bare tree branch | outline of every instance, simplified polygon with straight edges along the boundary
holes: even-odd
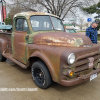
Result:
[[[95,3],[95,1],[93,0],[19,0],[21,1],[17,0],[13,0],[13,2],[11,5],[10,3],[8,7],[13,10],[15,9],[17,10],[13,13],[17,13],[17,11],[19,12],[20,10],[20,12],[24,10],[39,11],[43,11],[43,10],[50,13],[54,14],[58,16],[63,20],[67,15],[70,11],[72,15],[73,13],[75,17],[75,12],[71,9],[75,8],[79,9],[78,8],[82,9],[81,8],[86,6],[87,7]]]

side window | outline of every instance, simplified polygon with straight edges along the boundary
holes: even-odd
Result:
[[[24,19],[23,27],[23,31],[27,31],[28,29],[28,25],[26,20]]]
[[[1,24],[4,25],[4,23]]]
[[[22,18],[21,19],[17,19],[16,22],[16,31],[27,31],[28,29],[28,25],[26,20]]]
[[[17,19],[16,22],[16,31],[22,31],[22,28],[23,24],[22,26],[23,22],[23,19]]]

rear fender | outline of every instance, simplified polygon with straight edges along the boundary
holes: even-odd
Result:
[[[7,45],[7,40],[5,40],[2,38],[0,38],[0,49],[2,53],[4,52],[8,52]]]

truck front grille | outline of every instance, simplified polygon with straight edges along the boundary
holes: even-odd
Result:
[[[98,62],[100,57],[100,54],[98,54],[98,52],[97,53],[96,52],[91,54],[88,54],[86,58],[84,58],[85,56],[83,57],[83,60],[81,56],[81,59],[76,61],[75,64],[73,65],[75,67],[75,70],[74,71],[75,73],[77,73],[85,70],[89,70],[89,60],[88,60],[89,57],[93,57],[94,58],[94,61],[93,61],[93,67],[95,67],[97,65]],[[96,53],[96,54],[95,54]],[[92,68],[93,69],[93,68]]]

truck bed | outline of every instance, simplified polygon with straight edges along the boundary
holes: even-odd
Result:
[[[11,53],[12,55],[12,49],[11,38],[11,34],[13,33],[4,32],[0,32],[0,39],[3,39],[7,41],[7,48],[10,54]]]

